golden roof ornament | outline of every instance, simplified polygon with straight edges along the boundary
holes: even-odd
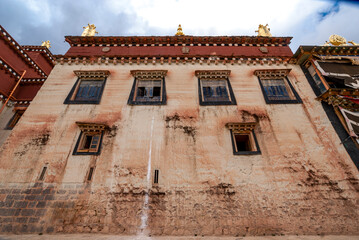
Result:
[[[346,46],[347,44],[346,39],[344,37],[334,34],[329,37],[329,43],[327,40],[324,45],[325,46],[330,46],[331,43],[334,46]]]
[[[177,31],[178,32],[174,35],[177,36],[184,36],[184,34],[182,30],[181,24],[179,24]]]
[[[42,41],[41,47],[42,46],[44,46],[48,48],[49,49],[51,47],[50,42],[49,40],[45,41]]]
[[[265,25],[259,24],[258,30],[254,31],[259,33],[258,34],[257,36],[268,37],[272,37],[271,33],[270,32],[270,27],[269,29],[268,24]]]
[[[93,36],[97,33],[98,35],[98,32],[96,32],[96,26],[93,24],[90,25],[88,22],[88,26],[84,27],[83,26],[84,30],[81,36]]]

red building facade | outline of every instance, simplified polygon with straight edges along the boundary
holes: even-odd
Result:
[[[12,129],[25,111],[47,78],[54,66],[54,57],[47,47],[43,46],[22,46],[16,42],[14,38],[0,25],[0,98],[3,105],[8,100],[9,100],[6,106],[4,106],[0,114],[0,129]],[[9,133],[9,131],[0,130],[0,144],[4,141]],[[19,84],[16,83],[20,80]]]

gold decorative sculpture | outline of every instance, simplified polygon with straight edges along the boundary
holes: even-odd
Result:
[[[89,23],[88,26],[84,27],[83,26],[84,30],[81,36],[93,36],[97,33],[98,35],[98,32],[96,32],[96,26],[93,24],[90,25]]]
[[[184,34],[182,30],[181,24],[179,24],[177,31],[178,32],[174,35],[177,36],[184,36]]]
[[[259,33],[258,34],[257,36],[270,37],[272,37],[271,33],[270,32],[270,28],[268,28],[268,24],[265,25],[265,26],[261,24],[259,24],[258,30],[254,31]]]
[[[51,47],[50,42],[49,40],[45,41],[42,41],[41,47],[42,46],[44,46],[48,48],[49,49]]]
[[[336,46],[340,46],[347,45],[346,43],[346,39],[344,37],[334,34],[329,37],[329,41],[332,45]]]
[[[348,41],[348,43],[350,43],[355,46],[359,46],[359,44],[354,42],[355,41]]]

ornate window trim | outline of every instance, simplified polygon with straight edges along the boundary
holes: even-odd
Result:
[[[95,70],[85,71],[75,70],[74,73],[78,78],[64,102],[64,104],[98,104],[100,103],[104,88],[107,78],[110,74],[110,72],[106,70]],[[101,82],[101,87],[95,100],[83,100],[75,99],[82,81],[88,81],[90,80],[97,81]]]
[[[302,103],[302,101],[300,97],[289,80],[288,75],[291,70],[292,69],[263,69],[259,70],[254,70],[254,75],[258,77],[259,83],[264,97],[267,104],[291,104]],[[291,97],[288,97],[291,99],[270,99],[267,95],[263,81],[268,81],[270,80],[282,80],[286,90]]]
[[[128,105],[165,105],[167,99],[166,95],[166,91],[165,78],[167,74],[167,70],[133,70],[129,72],[134,76],[134,80],[132,88],[129,97],[128,101]],[[160,83],[161,89],[157,92],[160,94],[159,99],[160,100],[152,100],[148,99],[148,101],[144,100],[140,101],[137,99],[138,89],[138,85],[143,81],[161,81]]]
[[[230,70],[197,70],[196,72],[195,70],[195,75],[198,79],[198,88],[199,104],[203,106],[214,105],[235,105],[237,104],[231,85],[229,80],[229,76],[231,72]],[[228,99],[227,101],[219,100],[215,101],[211,101],[205,100],[205,97],[203,91],[203,81],[207,81],[205,80],[216,80],[220,81],[222,80],[226,82],[226,89],[228,93]]]
[[[75,70],[74,72],[76,76],[82,79],[102,79],[107,78],[110,74],[111,73],[107,70],[90,70],[86,71],[80,70]]]
[[[252,155],[261,154],[261,153],[257,139],[254,130],[257,124],[257,123],[253,122],[249,122],[247,123],[227,123],[226,125],[230,132],[232,142],[233,154],[236,155]],[[247,140],[246,139],[247,148],[249,148],[250,149],[244,150],[239,150],[238,148],[236,138],[239,136],[244,136]]]
[[[81,122],[76,122],[81,131],[73,152],[73,155],[99,155],[101,151],[101,148],[103,136],[104,132],[107,127],[105,124],[89,123]],[[85,143],[87,140],[87,144]]]

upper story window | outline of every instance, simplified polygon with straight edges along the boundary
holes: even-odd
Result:
[[[109,71],[103,70],[98,70],[94,71],[74,71],[74,72],[78,78],[75,84],[67,97],[64,102],[64,104],[99,104],[101,99],[106,80],[109,75]]]
[[[210,71],[204,70],[199,70],[195,72],[195,73],[198,78],[198,82],[199,98],[200,105],[236,105],[236,101],[228,78],[230,74],[230,70],[214,70]]]
[[[227,126],[230,130],[231,137],[232,141],[233,153],[235,155],[248,155],[261,154],[259,146],[254,132],[254,128],[256,127],[256,123],[254,122],[251,122],[247,123],[228,123]]]
[[[128,101],[128,105],[161,105],[166,104],[166,98],[165,77],[168,71],[164,70],[134,70],[130,73],[135,77],[133,85]]]
[[[104,124],[86,123],[80,122],[76,122],[77,126],[78,125],[81,130],[81,132],[72,155],[99,155],[101,150],[101,146],[103,134],[106,126]]]
[[[323,93],[327,91],[327,90],[321,79],[317,73],[315,69],[311,64],[308,68],[308,70],[313,79],[315,84],[318,89],[319,89],[320,93]]]
[[[291,69],[264,69],[262,70],[256,70],[254,73],[258,78],[265,100],[267,104],[276,104],[297,103],[302,103],[300,98],[291,84],[287,77],[287,76]]]

